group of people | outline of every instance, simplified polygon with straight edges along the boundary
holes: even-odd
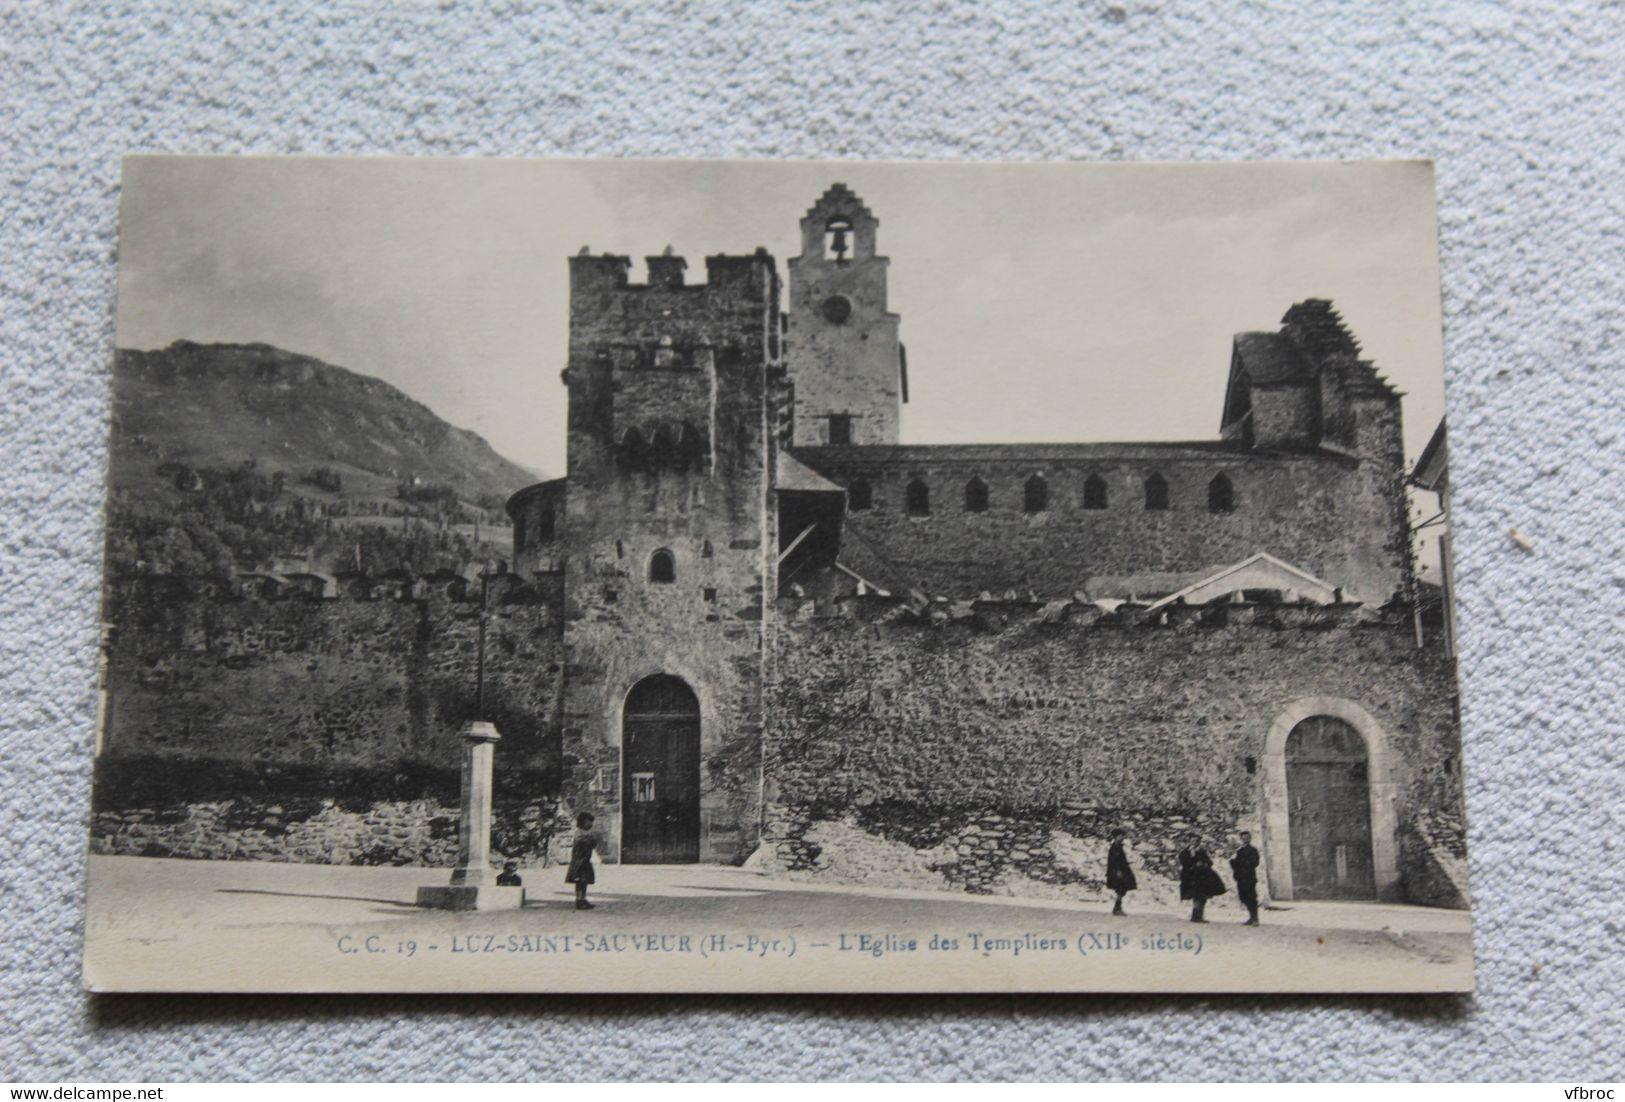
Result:
[[[1192,902],[1191,922],[1206,923],[1205,908],[1208,900],[1229,890],[1213,868],[1213,859],[1195,831],[1183,836],[1184,845],[1178,854],[1180,870],[1180,899]],[[592,830],[595,819],[589,812],[576,816],[577,831],[564,881],[575,886],[575,908],[581,911],[595,908],[587,899],[587,889],[596,879],[592,856],[599,842]],[[1240,844],[1229,861],[1239,899],[1249,912],[1245,925],[1258,926],[1257,872],[1260,862],[1259,852],[1251,843],[1251,832],[1239,832]],[[1112,915],[1124,915],[1123,898],[1139,886],[1126,852],[1126,831],[1120,828],[1111,831],[1106,870],[1106,886],[1116,895]],[[522,886],[517,862],[509,860],[497,880],[498,886]]]
[[[1212,858],[1196,832],[1189,832],[1181,839],[1185,843],[1178,854],[1180,870],[1180,899],[1192,903],[1191,922],[1206,923],[1205,908],[1208,900],[1228,890],[1218,873],[1214,871]],[[1252,845],[1250,832],[1239,833],[1240,844],[1229,861],[1239,899],[1249,912],[1245,925],[1259,925],[1258,911],[1257,876],[1260,858],[1258,850]],[[1137,880],[1129,862],[1125,846],[1126,830],[1116,829],[1111,832],[1106,869],[1106,885],[1116,896],[1112,915],[1124,915],[1123,900],[1127,893],[1137,889]]]
[[[575,909],[588,911],[596,906],[587,900],[587,887],[595,882],[596,878],[592,857],[599,840],[592,831],[595,820],[591,813],[582,813],[576,817],[577,834],[572,844],[570,862],[566,872],[565,881],[575,887]],[[516,861],[510,860],[505,862],[503,872],[497,876],[497,886],[520,887],[523,883]]]

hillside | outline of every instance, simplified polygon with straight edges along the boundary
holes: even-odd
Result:
[[[464,501],[476,501],[483,495],[504,496],[539,478],[499,455],[477,434],[452,426],[397,389],[377,379],[267,345],[203,345],[179,342],[155,351],[119,350],[114,367],[114,447],[178,461],[193,467],[222,466],[253,457],[263,466],[297,472],[324,465],[355,478],[355,493],[369,488],[391,497],[398,482],[412,478],[453,486]],[[135,487],[150,473],[114,450],[114,484]]]
[[[479,435],[448,424],[423,405],[381,380],[264,344],[212,345],[178,342],[158,351],[120,350],[115,357],[110,472],[109,571],[218,571],[270,568],[283,558],[304,557],[317,569],[348,567],[360,560],[367,569],[460,567],[470,557],[506,556],[508,542],[502,504],[510,493],[541,477],[501,457]]]

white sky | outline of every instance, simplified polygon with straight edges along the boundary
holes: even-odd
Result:
[[[643,259],[669,244],[689,259],[691,280],[704,280],[704,255],[769,249],[781,262],[799,250],[798,220],[832,181],[847,182],[879,217],[879,251],[890,258],[890,302],[908,349],[911,398],[902,427],[905,443],[1209,439],[1216,436],[1233,332],[1273,328],[1293,301],[1330,297],[1379,370],[1405,394],[1407,458],[1415,458],[1444,410],[1433,176],[1427,163],[1131,165],[573,161],[447,159],[138,157],[126,160],[121,214],[117,337],[120,347],[157,348],[174,341],[265,342],[385,379],[526,467],[555,476],[564,472],[567,258],[581,247],[633,255],[639,281]]]

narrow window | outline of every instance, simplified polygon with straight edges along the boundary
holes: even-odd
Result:
[[[906,492],[906,508],[909,516],[930,516],[929,488],[921,479],[914,479],[908,484]]]
[[[1235,498],[1233,485],[1225,474],[1219,473],[1208,483],[1208,508],[1211,513],[1229,513],[1235,510]]]
[[[852,414],[831,414],[828,418],[828,445],[833,446],[849,446],[852,442]]]
[[[656,583],[673,583],[676,579],[674,554],[668,549],[658,549],[650,558],[648,576],[650,581]]]
[[[703,600],[707,603],[716,603],[718,590],[714,587],[705,587],[702,592]]]
[[[1145,480],[1145,509],[1150,510],[1169,510],[1169,488],[1165,479],[1159,474],[1154,473]]]
[[[677,453],[677,430],[674,426],[662,424],[656,427],[647,446],[647,464],[653,469],[666,469],[674,467]]]
[[[1107,508],[1107,484],[1099,475],[1090,475],[1085,481],[1083,489],[1083,508],[1087,510],[1103,510]]]
[[[616,453],[617,462],[623,471],[634,471],[643,469],[648,461],[647,449],[641,433],[635,428],[628,428],[620,436],[617,442]]]
[[[555,537],[555,514],[551,506],[541,510],[538,519],[538,529],[537,534],[540,542],[551,542]]]
[[[1024,490],[1024,510],[1030,514],[1043,512],[1047,509],[1048,499],[1047,483],[1041,474],[1034,473],[1027,481]]]
[[[873,502],[872,487],[868,481],[860,478],[850,483],[847,489],[849,511],[864,511],[872,508]]]
[[[965,511],[973,513],[982,513],[988,509],[989,493],[987,485],[978,477],[974,477],[965,485],[964,498],[964,505]]]

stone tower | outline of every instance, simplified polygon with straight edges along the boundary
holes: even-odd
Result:
[[[789,260],[789,329],[785,364],[792,389],[794,445],[883,445],[899,443],[900,404],[907,399],[906,364],[898,335],[899,317],[887,311],[887,258],[876,255],[877,218],[845,184],[833,184],[801,220],[801,254]]]
[[[769,401],[779,369],[780,284],[771,255],[709,257],[705,284],[685,283],[686,262],[668,253],[648,260],[648,283],[628,282],[629,257],[580,255],[571,260],[567,477],[550,560],[564,571],[564,693],[560,716],[563,796],[569,812],[591,811],[610,855],[637,862],[740,860],[756,844],[763,604],[774,566],[774,518],[767,506],[775,445]]]

